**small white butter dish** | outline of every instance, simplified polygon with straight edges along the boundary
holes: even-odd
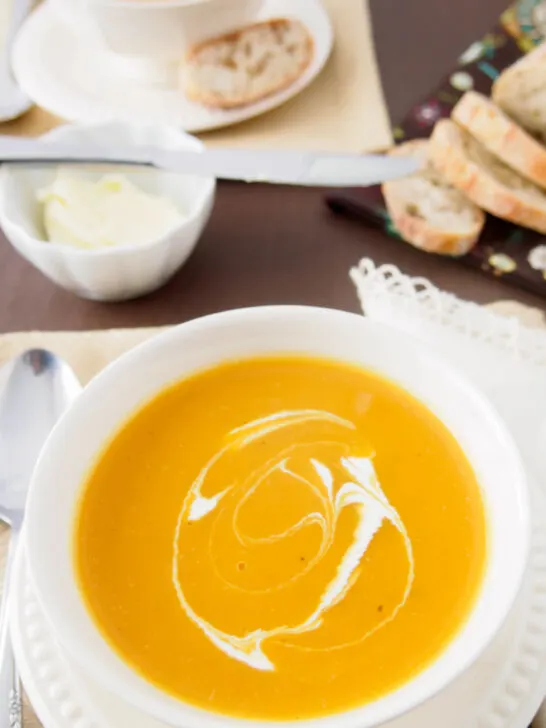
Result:
[[[143,191],[169,199],[181,213],[183,219],[168,234],[145,243],[88,249],[83,249],[48,241],[44,228],[43,207],[39,200],[39,191],[51,185],[57,173],[58,167],[31,167],[5,164],[0,171],[0,224],[8,240],[19,253],[55,283],[85,298],[103,301],[120,301],[144,295],[162,286],[185,262],[193,250],[210,216],[215,196],[216,180],[149,169],[112,167],[99,168],[75,166],[73,172],[97,181],[107,172],[121,172]],[[106,123],[94,125],[62,126],[45,135],[43,139],[85,144],[117,144],[154,145],[169,149],[198,150],[204,148],[199,140],[173,127],[122,123]]]

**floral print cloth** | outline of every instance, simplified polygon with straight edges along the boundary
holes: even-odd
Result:
[[[473,43],[460,57],[452,72],[446,77],[432,95],[413,106],[402,123],[393,129],[393,136],[397,142],[428,136],[437,120],[450,115],[451,110],[465,91],[473,89],[489,96],[493,82],[501,71],[542,41],[546,33],[546,0],[520,0],[501,15],[497,25],[482,39]],[[546,238],[541,234],[506,222],[490,216],[477,246],[459,261],[464,264],[480,269],[487,275],[501,277],[508,282],[546,297]],[[331,192],[326,198],[332,210],[354,216],[385,229],[388,234],[399,238],[386,211],[379,187]]]

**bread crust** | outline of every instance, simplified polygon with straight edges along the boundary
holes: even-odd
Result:
[[[226,34],[208,39],[193,46],[188,53],[182,71],[182,80],[187,98],[212,108],[229,109],[250,105],[281,91],[289,87],[303,75],[310,65],[315,53],[314,40],[305,25],[298,20],[287,18],[276,18],[252,24]],[[238,93],[224,92],[220,93],[204,88],[192,71],[198,68],[203,52],[228,44],[232,45],[234,52],[240,46],[244,45],[245,39],[256,30],[271,30],[277,37],[279,45],[283,42],[277,35],[288,28],[297,29],[302,33],[304,40],[300,59],[294,58],[294,68],[282,74],[281,78],[264,85],[263,89]],[[219,60],[218,65],[219,72],[228,68]]]
[[[425,216],[420,214],[418,209],[419,201],[417,193],[413,204],[409,202],[408,188],[412,177],[405,180],[396,180],[382,184],[382,190],[386,205],[394,226],[404,240],[424,251],[451,256],[461,256],[469,252],[477,241],[485,222],[485,215],[479,208],[463,198],[460,192],[461,203],[470,209],[474,219],[466,231],[442,227],[427,220]],[[422,176],[434,174],[427,167],[429,143],[424,140],[413,140],[400,145],[389,153],[394,156],[415,156],[423,160],[425,165],[422,171],[415,173]],[[449,186],[446,182],[445,187],[447,200]],[[457,191],[450,189],[450,197]]]
[[[537,187],[504,165],[492,155],[452,120],[444,119],[437,123],[431,136],[429,154],[434,165],[447,180],[466,195],[478,206],[496,216],[546,234],[546,194]]]
[[[494,102],[525,129],[535,134],[543,136],[546,132],[546,107],[539,110],[540,104],[544,102],[543,94],[540,102],[537,101],[537,93],[546,87],[546,41],[504,70],[494,82],[491,95]]]
[[[504,113],[499,107],[486,97],[474,91],[468,91],[454,107],[451,115],[452,119],[465,129],[491,152],[512,168],[541,187],[546,188],[546,148]]]

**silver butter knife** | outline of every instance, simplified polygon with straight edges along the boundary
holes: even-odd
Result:
[[[13,561],[22,527],[28,488],[33,470],[44,443],[56,422],[80,391],[81,387],[72,370],[65,362],[48,351],[35,349],[24,353],[14,360],[11,372],[0,401],[0,519],[11,527],[11,536],[4,577],[4,586],[0,610],[0,728],[22,728],[22,707],[19,680],[13,657],[8,626],[9,592]]]
[[[292,185],[342,187],[367,186],[410,175],[419,169],[421,162],[413,158],[393,157],[382,155],[361,155],[279,150],[216,149],[199,152],[174,150],[145,146],[88,146],[4,136],[0,136],[0,163],[15,163],[38,164],[47,163],[68,164],[73,163],[114,164],[152,166],[163,170],[228,180]]]

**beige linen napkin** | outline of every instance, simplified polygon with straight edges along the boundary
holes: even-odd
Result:
[[[83,384],[87,383],[95,374],[120,355],[164,329],[158,328],[126,329],[84,332],[29,332],[0,335],[0,367],[10,359],[28,348],[41,347],[49,349],[61,356],[72,366]],[[515,302],[504,301],[492,304],[491,308],[501,314],[519,317],[523,323],[532,328],[546,327],[546,321],[542,312],[536,309],[532,309]],[[3,569],[3,564],[9,532],[5,527],[0,526],[0,573]],[[30,706],[26,702],[24,728],[40,728],[40,725]],[[541,722],[540,728],[546,724]]]
[[[392,138],[374,52],[371,21],[366,0],[322,0],[332,20],[335,33],[335,46],[332,56],[322,74],[299,96],[275,110],[250,121],[201,136],[210,146],[312,148],[331,151],[364,152],[383,149],[391,144]],[[42,109],[34,109],[20,119],[0,126],[0,133],[34,136],[46,132],[61,121]],[[0,0],[0,49],[2,34],[2,22],[6,15],[6,0]]]

